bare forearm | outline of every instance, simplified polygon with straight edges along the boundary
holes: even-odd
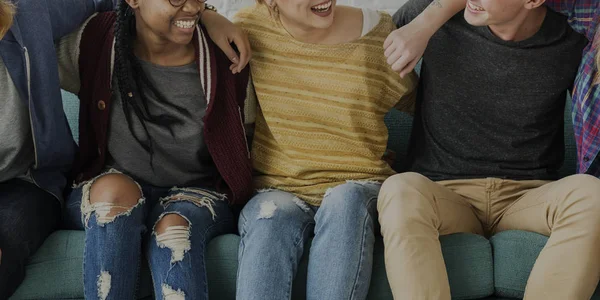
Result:
[[[465,8],[466,4],[466,0],[433,0],[431,4],[418,16],[410,23],[415,23],[420,24],[423,28],[427,28],[429,33],[432,35],[440,28],[451,18],[456,14]]]
[[[223,20],[227,20],[225,17],[214,11],[210,10],[206,10],[202,13],[202,17],[200,19],[202,24],[206,26],[208,24],[212,24],[209,22],[218,22]]]

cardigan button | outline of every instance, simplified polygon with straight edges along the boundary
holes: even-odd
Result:
[[[106,104],[103,100],[99,100],[97,104],[99,110],[105,110],[106,106]]]

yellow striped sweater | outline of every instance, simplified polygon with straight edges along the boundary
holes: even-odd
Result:
[[[383,42],[395,26],[390,16],[381,12],[380,22],[367,34],[353,42],[334,45],[307,44],[294,39],[263,4],[239,11],[234,19],[248,34],[254,56],[250,63],[252,80],[258,105],[252,149],[253,165],[258,174],[255,178],[256,188],[274,188],[292,193],[312,205],[319,205],[326,190],[351,180],[382,181],[395,173],[382,158],[387,146],[388,133],[384,121],[384,115],[394,107],[411,113],[414,107],[414,89],[417,81],[415,73],[402,79],[389,68],[384,55]]]

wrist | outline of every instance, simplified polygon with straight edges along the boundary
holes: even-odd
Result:
[[[424,35],[432,36],[445,22],[436,20],[434,16],[429,16],[425,14],[421,14],[408,24],[417,28],[418,28],[418,32]]]

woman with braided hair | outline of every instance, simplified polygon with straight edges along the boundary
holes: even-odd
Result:
[[[74,167],[75,186],[67,199],[67,212],[74,228],[85,228],[84,281],[86,298],[113,299],[134,299],[143,249],[152,274],[155,294],[158,299],[208,299],[204,253],[207,244],[214,236],[235,231],[235,219],[229,206],[243,204],[252,193],[251,167],[244,129],[242,112],[248,79],[245,63],[232,64],[226,54],[219,50],[198,22],[206,9],[204,0],[120,0],[116,12],[97,14],[86,21],[79,31],[72,33],[57,44],[62,88],[78,94],[81,102],[79,150]]]

